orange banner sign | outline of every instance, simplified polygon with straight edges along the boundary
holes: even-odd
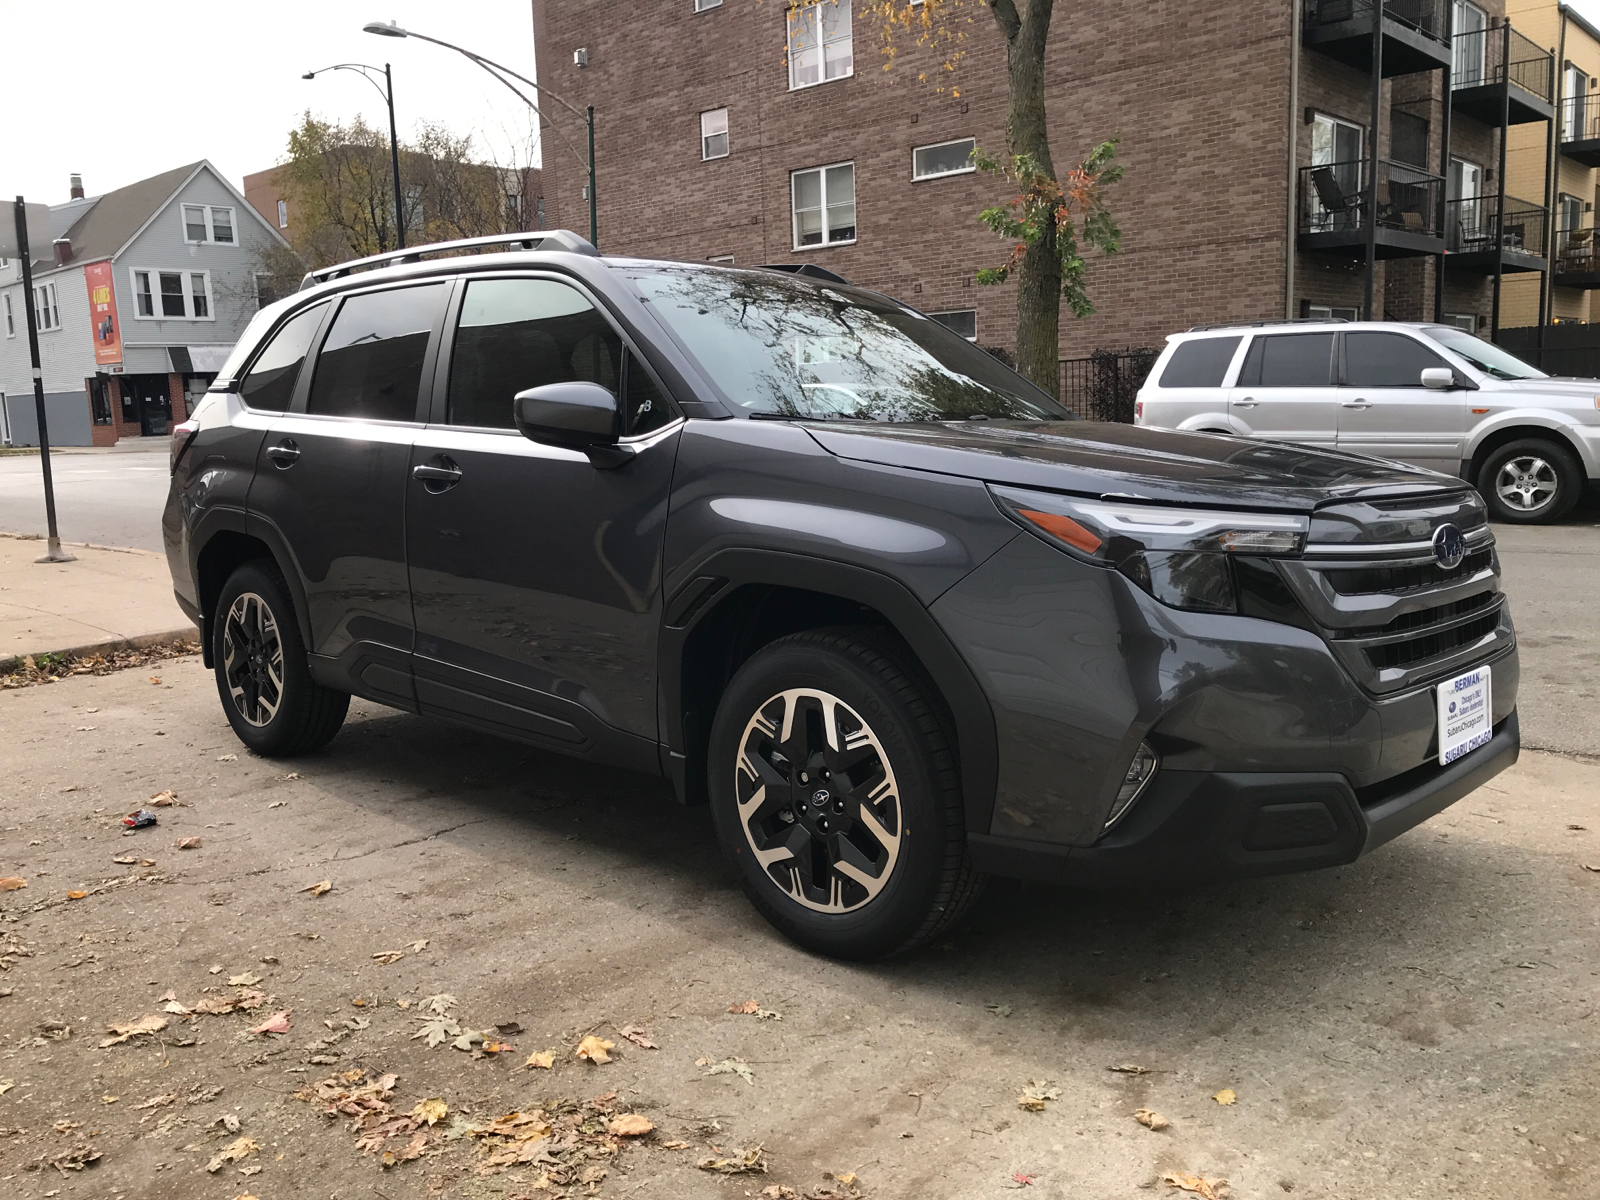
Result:
[[[112,264],[109,260],[90,264],[85,267],[85,275],[89,296],[95,359],[97,365],[121,364],[122,354],[113,287]]]

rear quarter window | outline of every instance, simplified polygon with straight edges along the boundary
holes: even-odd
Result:
[[[1229,365],[1242,339],[1238,335],[1233,337],[1199,338],[1184,341],[1177,346],[1162,372],[1158,386],[1162,388],[1205,388],[1221,386]]]

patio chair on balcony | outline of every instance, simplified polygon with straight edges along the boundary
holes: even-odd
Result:
[[[1326,228],[1346,228],[1359,223],[1363,197],[1360,193],[1353,195],[1346,195],[1338,181],[1335,169],[1331,165],[1311,170],[1310,178],[1322,212],[1317,215],[1326,219]]]
[[[1567,232],[1561,249],[1559,270],[1563,273],[1575,273],[1586,272],[1592,269],[1594,251],[1593,238],[1594,229],[1584,228]]]

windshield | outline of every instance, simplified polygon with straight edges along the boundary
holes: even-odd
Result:
[[[1074,418],[1047,396],[986,352],[937,323],[889,300],[765,271],[654,268],[635,271],[631,278],[665,324],[735,411],[745,416],[902,422],[983,419],[1065,420]]]
[[[1432,327],[1428,332],[1433,339],[1462,357],[1475,367],[1495,378],[1507,380],[1548,378],[1545,374],[1497,346],[1487,342],[1464,330],[1446,327]]]

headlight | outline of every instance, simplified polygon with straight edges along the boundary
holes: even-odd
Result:
[[[994,486],[991,490],[1005,511],[1022,525],[1083,560],[1119,571],[1161,602],[1184,610],[1231,613],[1237,611],[1237,595],[1230,556],[1238,553],[1258,556],[1297,555],[1303,550],[1309,530],[1309,517],[1173,508],[1117,501],[1092,500]]]

